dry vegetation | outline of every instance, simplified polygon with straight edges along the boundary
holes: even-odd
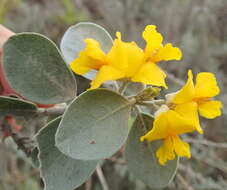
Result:
[[[222,101],[224,105],[222,116],[212,121],[207,120],[203,120],[203,126],[205,129],[205,133],[204,137],[192,136],[186,139],[192,144],[192,160],[188,160],[182,161],[176,177],[166,190],[173,190],[177,189],[182,190],[222,190],[227,189],[227,142],[227,132],[226,128],[227,118],[227,20],[227,0],[172,0],[168,1],[152,0],[9,0],[0,0],[0,22],[11,29],[16,32],[29,31],[38,32],[46,35],[58,43],[67,27],[72,24],[82,21],[93,21],[107,28],[113,36],[116,31],[121,31],[124,40],[134,40],[143,45],[143,42],[140,35],[145,25],[150,24],[155,24],[164,35],[169,42],[172,42],[183,50],[184,56],[182,62],[161,64],[170,74],[169,82],[171,91],[179,88],[182,81],[186,79],[186,75],[187,69],[191,68],[196,72],[205,71],[214,72],[218,77],[222,92],[219,97]],[[24,161],[25,157],[14,149],[15,147],[8,142],[7,149],[5,144],[0,144],[0,190],[39,190],[42,185],[37,171]],[[135,179],[128,172],[123,160],[117,155],[113,159],[107,160],[104,166],[104,175],[111,190],[141,190],[150,189]],[[102,189],[96,173],[81,189],[92,190],[97,190]],[[33,126],[31,118],[29,121],[20,121],[28,127]],[[27,129],[23,131],[29,135],[34,133],[35,129]]]

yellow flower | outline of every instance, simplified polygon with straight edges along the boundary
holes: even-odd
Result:
[[[221,115],[221,111],[222,103],[219,101],[212,100],[213,97],[219,94],[220,90],[217,84],[215,76],[212,73],[204,72],[199,73],[196,78],[196,84],[194,85],[192,72],[190,69],[188,72],[188,78],[187,82],[183,87],[183,88],[176,93],[175,94],[169,102],[170,107],[174,107],[172,108],[181,115],[185,117],[191,117],[194,121],[198,132],[201,133],[203,132],[200,126],[198,116],[198,111],[201,116],[202,116],[209,119],[212,119],[216,117]],[[188,109],[192,109],[192,107],[194,107],[194,111],[189,113]]]
[[[153,128],[148,133],[141,137],[141,141],[147,140],[151,142],[157,140],[163,140],[163,145],[157,150],[156,155],[158,158],[161,165],[165,164],[167,160],[172,160],[174,159],[176,155],[189,158],[191,157],[189,144],[185,142],[180,139],[179,135],[186,133],[193,132],[195,129],[192,122],[190,120],[186,119],[175,112],[176,111],[170,110],[168,110],[159,114],[155,119],[153,124]]]
[[[198,74],[196,80],[196,84],[194,85],[192,72],[193,71],[189,70],[187,83],[178,92],[171,94],[167,95],[167,105],[162,105],[159,110],[155,114],[155,118],[152,129],[148,133],[141,137],[141,141],[147,140],[152,142],[153,141],[163,139],[163,144],[156,153],[156,155],[159,159],[160,164],[164,165],[167,160],[173,160],[177,154],[179,156],[184,156],[190,158],[190,148],[188,144],[180,139],[178,135],[186,133],[192,132],[196,130],[200,133],[204,132],[200,126],[198,112],[199,112],[201,116],[208,118],[214,118],[221,115],[221,109],[222,105],[220,101],[215,101],[210,99],[219,94],[220,90],[217,84],[215,76],[211,73],[203,72]]]
[[[182,56],[180,49],[174,47],[170,44],[162,45],[163,38],[161,34],[156,31],[156,26],[152,25],[148,25],[143,33],[143,38],[147,43],[146,47],[144,51],[140,48],[139,48],[135,42],[123,42],[121,39],[121,35],[118,31],[116,34],[117,38],[115,39],[112,47],[110,51],[106,54],[102,51],[100,46],[98,42],[93,39],[85,39],[86,46],[84,50],[80,53],[79,57],[70,64],[71,68],[74,72],[78,74],[83,75],[92,70],[97,70],[98,72],[95,78],[91,83],[91,89],[97,88],[106,81],[111,80],[115,80],[125,78],[129,79],[134,82],[141,82],[145,84],[167,87],[165,83],[166,74],[157,66],[157,62],[163,61],[176,60],[180,60]]]

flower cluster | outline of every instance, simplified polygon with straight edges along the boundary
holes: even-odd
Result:
[[[160,164],[164,165],[167,160],[172,160],[175,158],[175,154],[179,156],[191,157],[190,151],[189,144],[181,140],[178,135],[195,131],[195,130],[200,133],[204,133],[200,125],[198,113],[203,117],[211,119],[221,115],[221,109],[222,105],[220,101],[211,100],[213,97],[219,94],[220,91],[216,81],[215,76],[211,73],[206,72],[202,72],[198,74],[196,80],[196,84],[194,85],[192,72],[193,71],[189,70],[188,75],[188,80],[186,84],[177,92],[172,94],[166,95],[166,104],[161,106],[159,110],[155,114],[155,118],[152,130],[145,135],[141,137],[141,141],[147,140],[152,141],[163,139],[163,144],[156,153],[156,154],[159,159]]]
[[[144,40],[146,41],[146,45],[145,50],[140,49],[135,42],[123,42],[121,39],[121,35],[118,31],[116,34],[116,38],[113,43],[113,45],[109,52],[106,54],[102,51],[98,42],[93,39],[85,39],[86,47],[82,52],[81,50],[79,57],[73,61],[70,65],[72,70],[79,75],[83,75],[92,70],[97,70],[98,72],[95,78],[91,84],[91,89],[97,88],[106,81],[111,80],[124,79],[128,79],[134,82],[139,82],[150,85],[161,86],[167,88],[167,86],[165,82],[166,74],[158,67],[157,63],[161,61],[180,60],[182,56],[182,54],[179,48],[174,47],[169,43],[163,46],[162,44],[163,38],[161,34],[156,31],[156,26],[152,25],[148,25],[145,29],[142,35]]]
[[[123,42],[121,39],[121,34],[117,31],[113,46],[106,55],[102,50],[99,43],[93,39],[85,39],[86,46],[84,50],[80,52],[79,57],[74,60],[70,65],[71,68],[76,74],[83,75],[95,69],[98,73],[91,83],[90,89],[94,89],[99,87],[105,82],[109,80],[127,79],[133,82],[140,82],[146,84],[167,88],[165,81],[166,75],[157,65],[160,61],[179,60],[183,57],[180,49],[169,43],[162,45],[163,39],[161,34],[156,31],[156,26],[152,25],[148,25],[143,32],[142,36],[146,43],[144,51],[134,42]],[[165,104],[158,109],[154,115],[154,120],[153,127],[148,133],[141,137],[141,141],[145,140],[150,141],[163,140],[163,145],[157,150],[156,154],[162,166],[169,160],[173,160],[176,156],[191,157],[189,144],[181,140],[179,135],[196,131],[203,133],[199,120],[199,114],[204,117],[211,119],[221,115],[221,109],[222,105],[220,101],[211,100],[214,96],[218,95],[220,91],[215,77],[212,73],[204,72],[198,74],[196,78],[196,83],[194,84],[192,71],[188,70],[188,82],[180,90],[175,93],[166,95],[166,99]]]

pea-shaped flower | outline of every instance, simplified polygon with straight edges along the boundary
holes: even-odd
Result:
[[[211,119],[221,115],[221,109],[222,105],[220,101],[212,100],[213,97],[219,94],[220,90],[217,84],[215,76],[211,73],[206,72],[202,72],[198,74],[196,80],[196,84],[194,85],[192,72],[193,71],[189,70],[187,83],[182,87],[182,89],[175,93],[167,95],[166,105],[162,105],[159,110],[155,114],[155,118],[152,129],[148,133],[141,137],[141,141],[147,140],[151,142],[153,141],[163,139],[163,144],[156,153],[157,158],[158,157],[160,164],[164,165],[167,160],[173,160],[177,154],[177,156],[182,156],[190,158],[190,148],[188,144],[180,139],[179,135],[186,133],[192,132],[196,130],[200,133],[204,133],[200,125],[198,113],[202,116]]]
[[[221,110],[222,104],[220,101],[214,100],[212,98],[219,94],[220,90],[217,84],[214,74],[207,72],[202,72],[197,75],[195,86],[193,80],[193,75],[191,70],[189,70],[188,73],[188,78],[187,82],[183,87],[182,89],[177,92],[169,99],[167,103],[169,107],[185,117],[191,118],[195,122],[196,128],[199,133],[203,132],[200,126],[199,120],[198,117],[198,111],[201,116],[202,116],[209,119],[212,119],[216,117],[221,115]],[[195,110],[190,112],[188,110]]]
[[[83,75],[87,73],[92,70],[98,71],[96,76],[91,83],[91,89],[97,88],[103,83],[109,80],[113,80],[124,79],[130,80],[134,82],[139,82],[152,85],[161,86],[167,88],[165,81],[166,76],[164,72],[158,67],[157,63],[161,61],[180,60],[182,56],[182,54],[179,48],[174,47],[169,43],[163,46],[162,44],[163,38],[161,34],[156,31],[156,26],[152,25],[148,25],[143,33],[143,37],[147,44],[144,51],[140,48],[139,48],[135,42],[123,42],[121,39],[121,35],[118,31],[116,34],[116,38],[113,43],[113,45],[109,52],[106,54],[102,51],[99,43],[93,39],[85,39],[86,46],[84,50],[81,51],[79,57],[74,60],[70,65],[72,70],[79,75]]]

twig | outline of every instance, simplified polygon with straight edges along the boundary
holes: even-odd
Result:
[[[27,137],[19,137],[16,133],[15,134],[12,130],[10,125],[8,124],[6,119],[4,119],[2,123],[3,132],[4,131],[8,132],[9,137],[10,135],[17,146],[19,151],[20,150],[21,150],[29,157],[31,153],[31,149],[32,151],[33,147],[28,147],[24,144],[26,144],[31,140]]]
[[[185,138],[184,140],[191,143],[200,144],[212,147],[219,148],[223,148],[227,150],[227,143],[218,143],[206,140],[200,140],[189,138]]]
[[[158,99],[158,100],[144,101],[142,102],[148,104],[154,104],[152,103],[159,104],[164,104],[165,102],[165,100],[163,99]]]
[[[60,115],[64,113],[66,109],[66,105],[64,104],[60,104],[62,105],[58,105],[54,107],[48,108],[40,108],[38,109],[38,113],[46,115]]]
[[[182,164],[179,164],[178,168],[180,168],[178,169],[182,171],[187,175],[191,177],[191,178],[194,177],[198,180],[200,184],[203,183],[205,183],[205,179],[201,174],[194,171],[192,167],[188,165],[186,166]]]
[[[184,85],[184,81],[180,79],[175,77],[173,74],[169,73],[167,73],[169,79],[180,86],[183,86]]]
[[[194,158],[207,164],[208,165],[209,165],[222,171],[225,173],[227,173],[227,164],[222,160],[221,160],[216,157],[215,157],[211,159],[207,157],[205,158],[196,154],[193,154],[193,156]]]
[[[197,180],[198,180],[199,184],[202,185],[209,183],[208,181],[210,181],[209,178],[207,179],[200,173],[194,171],[192,167],[190,166],[192,165],[188,165],[186,166],[182,164],[179,164],[179,170],[181,170],[186,175],[193,179],[191,181],[194,181],[193,177],[194,178]],[[215,183],[215,190],[217,187],[217,190],[221,190],[225,189],[226,185],[224,184],[219,184],[219,181],[218,181],[216,182]],[[194,183],[195,187],[195,188],[199,186],[195,184]],[[209,188],[213,188],[209,185],[208,184]],[[190,183],[192,182],[188,182]]]
[[[126,163],[126,161],[124,160],[113,157],[105,159],[121,165],[125,165]]]
[[[96,169],[96,172],[100,182],[103,190],[109,190],[109,188],[104,175],[100,166],[99,164]]]
[[[194,188],[190,186],[187,182],[183,177],[183,176],[178,173],[176,176],[180,182],[184,185],[185,189],[190,190],[194,190]]]
[[[137,113],[139,119],[143,127],[144,132],[148,132],[146,131],[149,130],[147,127],[145,122],[141,114],[142,111],[141,110],[139,106],[134,106],[135,109]]]
[[[139,105],[146,106],[148,107],[151,106],[156,110],[158,110],[159,109],[161,105],[165,103],[165,100],[159,99],[161,100],[157,100],[145,101],[136,103]]]
[[[85,190],[91,190],[92,188],[92,178],[90,177],[85,184]]]

